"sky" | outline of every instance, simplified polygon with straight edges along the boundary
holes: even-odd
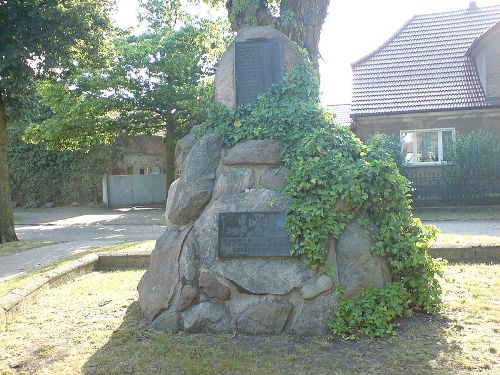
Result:
[[[330,4],[327,17],[324,24],[319,47],[321,56],[320,67],[322,101],[324,105],[351,103],[351,83],[352,79],[351,64],[375,50],[394,34],[409,20],[415,15],[467,9],[469,5],[470,0],[330,0]],[[115,18],[119,26],[127,27],[136,25],[136,16],[138,8],[137,0],[118,0],[118,12]],[[477,6],[482,7],[500,5],[500,0],[476,0]]]

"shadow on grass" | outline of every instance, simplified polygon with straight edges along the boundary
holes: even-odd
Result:
[[[194,335],[180,334],[173,335],[155,332],[142,317],[138,304],[134,302],[128,309],[123,323],[112,335],[107,343],[90,357],[81,370],[85,374],[268,374],[416,374],[456,373],[460,370],[459,359],[461,354],[459,346],[447,344],[447,335],[451,322],[445,318],[421,314],[401,320],[401,326],[397,336],[371,340],[347,341],[324,337],[303,338],[287,336],[263,337],[199,334]]]

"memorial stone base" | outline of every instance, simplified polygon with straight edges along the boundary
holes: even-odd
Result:
[[[281,215],[286,212],[289,201],[280,191],[290,173],[283,165],[278,155],[280,144],[271,140],[248,141],[224,149],[221,136],[209,133],[196,142],[191,134],[179,141],[176,152],[177,162],[182,168],[182,175],[170,188],[166,209],[167,229],[157,242],[151,258],[151,265],[139,284],[139,303],[144,315],[156,329],[172,332],[183,331],[187,332],[238,333],[254,335],[322,335],[328,333],[337,306],[336,287],[341,284],[348,296],[357,296],[368,287],[380,287],[391,280],[389,268],[383,259],[373,256],[370,251],[370,239],[366,231],[354,221],[339,240],[329,240],[327,244],[328,255],[327,264],[335,272],[331,275],[313,271],[305,265],[303,258],[290,256],[279,233],[282,228]],[[228,213],[236,213],[229,225],[219,221]],[[230,238],[224,244],[220,244],[221,238]]]

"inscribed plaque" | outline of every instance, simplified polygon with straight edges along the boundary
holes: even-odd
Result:
[[[235,79],[236,105],[245,105],[253,102],[259,94],[263,93],[269,89],[272,85],[282,81],[284,68],[283,45],[281,39],[276,38],[267,40],[254,40],[238,42],[235,43]]]
[[[219,213],[219,230],[218,234],[219,250],[219,257],[277,257],[290,256],[291,244],[285,230],[286,212],[232,212],[230,213]]]

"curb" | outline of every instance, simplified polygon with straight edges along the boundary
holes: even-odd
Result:
[[[471,247],[456,247],[430,248],[429,252],[432,257],[445,259],[451,262],[461,262],[480,263],[487,262],[500,263],[500,247],[496,246],[473,246]]]
[[[91,254],[62,265],[54,269],[37,276],[32,277],[26,283],[6,294],[0,297],[0,332],[6,331],[9,323],[13,321],[15,317],[23,313],[30,304],[35,301],[40,294],[53,287],[56,287],[79,276],[95,271],[102,270],[106,271],[120,269],[140,269],[149,267],[150,252],[132,253],[125,252],[117,254],[115,253],[107,252]]]

